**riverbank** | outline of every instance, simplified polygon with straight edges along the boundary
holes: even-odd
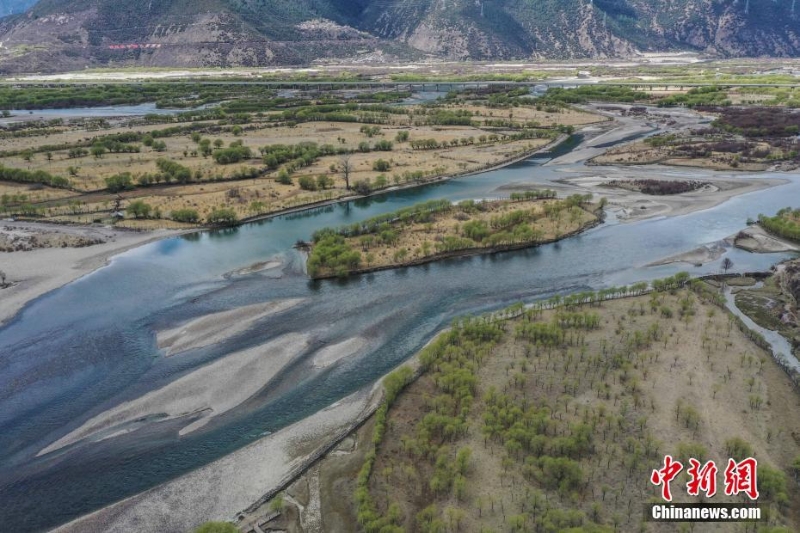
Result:
[[[704,176],[703,180],[709,182],[709,186],[692,192],[673,195],[649,195],[627,189],[605,186],[609,182],[615,180],[633,180],[638,176],[635,169],[624,168],[598,175],[564,178],[558,182],[574,187],[580,191],[606,197],[608,201],[608,207],[616,213],[618,219],[623,222],[632,222],[659,217],[671,217],[685,215],[699,211],[713,208],[735,197],[789,183],[789,179],[775,178],[760,178],[744,177],[740,178]],[[693,176],[670,175],[668,178],[664,177],[655,179],[678,181],[691,181],[697,178]]]
[[[600,405],[614,413],[619,398],[631,394],[635,400],[621,402],[623,413],[633,411],[670,413],[674,408],[700,413],[688,423],[684,419],[666,416],[644,417],[647,430],[633,426],[633,416],[621,417],[632,428],[628,431],[603,433],[604,452],[609,458],[596,461],[610,466],[599,481],[591,477],[593,495],[605,491],[600,485],[617,486],[630,465],[612,458],[626,455],[620,450],[626,437],[671,436],[665,443],[673,453],[681,443],[701,439],[713,457],[722,456],[727,440],[736,436],[756,448],[764,463],[788,472],[798,446],[789,436],[798,425],[790,413],[798,401],[797,392],[783,374],[786,369],[763,358],[754,384],[761,400],[755,408],[752,394],[731,381],[731,372],[747,377],[752,371],[739,363],[739,353],[728,350],[730,339],[757,359],[766,353],[750,341],[746,331],[736,328],[732,332],[725,313],[703,297],[696,303],[685,289],[676,295],[665,292],[646,299],[647,290],[629,295],[586,308],[612,323],[616,317],[628,317],[631,328],[643,331],[655,324],[656,338],[646,341],[656,355],[648,356],[648,368],[633,379],[636,384],[658,379],[644,402],[640,397],[644,388],[612,385],[611,379],[599,378],[600,384],[616,394],[595,394],[595,380],[577,383],[570,379],[568,362],[562,370],[543,363],[541,349],[531,354],[512,340],[492,348],[489,364],[479,364],[479,396],[491,387],[533,403],[560,393],[559,380],[569,389],[593,389],[577,396],[582,408],[594,412]],[[265,513],[238,522],[243,531],[258,531],[255,527],[305,532],[329,530],[334,523],[342,530],[355,530],[360,522],[354,501],[342,503],[343,494],[355,495],[358,458],[363,463],[371,452],[375,436],[368,423],[347,437],[347,446],[327,455],[287,489],[283,516]],[[438,393],[433,383],[444,371],[433,365],[431,375],[409,385],[389,412],[386,433],[378,447],[368,486],[376,504],[377,517],[386,513],[389,501],[401,505],[400,519],[408,526],[421,508],[436,502],[437,495],[428,490],[431,471],[424,466],[426,458],[409,452],[424,434],[413,429],[424,417],[429,399]],[[453,449],[468,447],[473,457],[465,476],[482,482],[469,484],[457,499],[445,498],[448,506],[466,506],[461,516],[467,530],[479,529],[473,523],[490,521],[499,528],[504,521],[487,503],[510,512],[520,504],[509,489],[530,480],[517,478],[511,483],[496,478],[515,475],[499,462],[503,455],[493,453],[495,445],[503,446],[503,441],[487,443],[485,432],[467,432]],[[679,307],[689,300],[693,312],[704,319],[683,319],[680,338],[659,333],[664,309]],[[601,325],[583,332],[589,350],[599,350],[620,335]],[[544,320],[537,307],[529,307],[527,320],[518,318],[521,311],[495,314],[513,324],[539,320],[546,324],[558,312],[544,311]],[[715,365],[728,358],[729,378],[721,379]],[[483,418],[475,415],[469,427],[480,427]],[[609,499],[609,504],[625,508],[625,500]],[[693,378],[685,381],[685,371],[673,372],[675,367],[691,371]],[[783,518],[796,523],[798,514],[790,511]],[[787,488],[792,501],[798,499],[798,490]],[[470,504],[481,507],[482,513],[469,512]],[[654,297],[659,305],[645,312]],[[642,312],[631,313],[637,301]],[[774,427],[786,428],[775,437]],[[508,368],[520,369],[510,377]],[[504,325],[503,331],[519,331]],[[527,387],[526,394],[514,392]],[[564,417],[571,411],[564,406]],[[554,496],[547,501],[561,501]]]
[[[8,322],[29,302],[82,277],[106,265],[112,257],[137,247],[163,239],[195,232],[215,229],[205,226],[180,230],[128,230],[97,226],[55,224],[25,221],[4,221],[0,227],[0,234],[16,232],[21,228],[40,233],[71,235],[88,239],[98,239],[103,242],[92,246],[40,248],[28,251],[0,252],[0,268],[6,275],[11,286],[0,291],[0,327]],[[438,177],[428,181],[394,186],[365,195],[352,195],[331,200],[294,207],[263,215],[250,217],[240,220],[237,225],[246,224],[393,192],[421,187],[454,179],[498,170],[539,154],[553,150],[570,137],[562,134],[553,142],[499,164],[478,170]]]
[[[27,233],[43,233],[81,238],[99,242],[91,246],[75,247],[51,247],[0,253],[0,268],[6,275],[10,287],[0,290],[0,326],[12,318],[29,302],[45,294],[80,278],[106,265],[113,256],[154,241],[183,234],[187,231],[168,230],[146,231],[127,231],[105,227],[83,226],[65,226],[41,223],[4,221],[0,225],[0,234],[18,234],[23,230]]]
[[[754,253],[800,252],[800,245],[771,234],[759,225],[752,225],[727,239],[735,246]]]
[[[271,487],[284,487],[310,466],[314,460],[332,448],[331,442],[338,443],[372,414],[382,398],[382,388],[379,383],[371,388],[357,392],[298,422],[183,476],[78,519],[56,529],[57,533],[95,533],[141,531],[189,531],[208,520],[233,520],[244,510],[261,502]]]

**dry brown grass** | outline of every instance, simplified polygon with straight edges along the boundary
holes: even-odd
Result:
[[[399,241],[390,245],[380,242],[367,245],[362,244],[360,236],[346,239],[350,246],[361,251],[373,259],[367,262],[367,266],[373,268],[378,267],[397,266],[436,254],[436,243],[440,242],[446,237],[463,237],[462,226],[471,220],[482,221],[488,224],[491,218],[522,210],[530,212],[533,217],[538,217],[529,226],[534,230],[540,232],[537,240],[531,243],[554,240],[566,234],[570,234],[597,220],[597,216],[586,210],[577,208],[575,218],[564,212],[557,218],[545,217],[545,205],[558,203],[558,200],[516,202],[504,201],[484,202],[485,211],[476,211],[465,217],[463,212],[459,210],[434,215],[433,222],[394,226],[399,230]],[[398,260],[397,252],[405,250],[402,259]]]
[[[643,165],[648,164],[664,164],[668,165],[693,167],[718,170],[763,171],[770,167],[775,162],[760,161],[742,162],[737,160],[736,154],[712,152],[708,157],[678,157],[673,155],[668,147],[652,147],[641,141],[637,141],[608,151],[603,154],[592,159],[594,163],[602,165],[629,164]],[[768,143],[759,143],[757,148],[769,148]]]
[[[100,157],[68,158],[68,150],[53,151],[50,160],[42,153],[36,153],[30,162],[19,156],[0,158],[0,164],[10,167],[46,171],[54,175],[69,176],[69,167],[78,167],[78,174],[70,178],[78,189],[87,193],[80,200],[81,206],[78,213],[75,206],[60,206],[52,201],[76,195],[70,192],[47,189],[35,197],[47,216],[89,219],[109,213],[116,195],[103,192],[106,178],[124,172],[137,176],[146,173],[157,174],[156,159],[163,158],[174,160],[202,177],[191,184],[143,188],[122,193],[126,199],[139,198],[149,203],[167,218],[172,210],[189,207],[197,209],[201,217],[218,207],[232,207],[240,218],[275,212],[309,203],[338,198],[349,194],[340,173],[330,169],[339,163],[339,156],[322,157],[310,167],[298,170],[293,176],[294,184],[290,186],[275,183],[277,171],[265,173],[255,180],[227,181],[240,169],[262,169],[258,149],[266,145],[312,142],[354,150],[365,140],[371,144],[383,139],[395,142],[392,152],[353,153],[351,184],[359,180],[373,181],[383,173],[390,184],[404,184],[403,173],[423,171],[427,179],[439,176],[475,171],[511,160],[542,147],[550,141],[543,139],[510,141],[426,150],[412,150],[410,143],[396,143],[395,138],[398,131],[408,131],[411,139],[435,139],[439,142],[474,138],[492,133],[474,127],[456,126],[412,126],[413,115],[390,115],[391,124],[381,126],[380,134],[371,138],[360,132],[361,123],[312,122],[276,127],[256,120],[239,136],[234,136],[228,127],[221,133],[201,133],[204,138],[221,140],[225,146],[239,140],[252,149],[255,158],[238,164],[218,165],[212,158],[191,154],[197,147],[189,133],[161,139],[168,145],[166,151],[160,153],[142,145],[140,153],[126,154],[107,153]],[[132,129],[118,124],[108,130],[86,131],[82,125],[54,135],[11,140],[3,146],[7,150],[18,150],[40,146],[89,141],[99,135],[127,132]],[[522,107],[513,109],[514,121],[520,123],[535,120],[545,126],[552,124],[579,125],[600,121],[602,117],[573,110],[550,114]],[[327,191],[301,191],[296,180],[303,175],[317,176],[322,174],[334,179],[334,188]],[[507,117],[509,111],[471,105],[466,107],[484,116]],[[373,170],[373,163],[379,159],[389,160],[392,169],[382,173]],[[177,124],[135,126],[134,131],[148,132]],[[229,198],[229,190],[238,189],[239,196]],[[259,202],[264,205],[251,210],[252,202]],[[196,123],[210,127],[211,123]]]

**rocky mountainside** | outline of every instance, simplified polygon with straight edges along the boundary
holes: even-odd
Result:
[[[800,54],[800,6],[795,13],[795,0],[292,0],[143,0],[135,2],[119,0],[42,0],[26,13],[0,20],[0,71],[46,71],[95,66],[129,64],[157,66],[238,66],[306,64],[324,58],[405,59],[430,56],[453,59],[491,59],[621,57],[638,51],[693,50],[720,56],[790,56]],[[0,6],[15,4],[22,0],[0,0]]]

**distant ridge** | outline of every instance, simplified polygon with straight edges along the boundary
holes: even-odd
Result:
[[[795,0],[291,0],[74,0],[42,0],[27,12],[0,20],[0,72],[47,72],[97,66],[255,66],[308,64],[316,60],[360,58],[366,62],[430,57],[467,60],[602,58],[624,57],[640,52],[688,50],[721,57],[800,55],[800,9]],[[0,0],[0,8],[18,8],[32,0]]]

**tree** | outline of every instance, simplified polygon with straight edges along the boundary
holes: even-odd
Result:
[[[338,171],[342,174],[342,178],[344,179],[347,190],[350,190],[350,177],[354,170],[354,166],[350,155],[346,154],[341,157],[339,163],[338,167]]]
[[[313,191],[317,190],[317,183],[312,176],[301,176],[298,181],[300,188],[304,190]]]
[[[207,216],[207,223],[214,225],[232,226],[239,220],[234,210],[229,208],[219,208],[214,210]]]
[[[0,288],[5,288],[6,286],[6,278],[7,276],[5,272],[1,270],[0,271]]]
[[[181,209],[175,210],[171,212],[171,216],[172,220],[179,222],[191,223],[195,223],[199,221],[199,216],[198,212],[194,209],[187,208],[185,209]]]
[[[131,174],[127,172],[118,174],[105,179],[106,185],[109,192],[116,193],[125,190],[129,190],[134,188],[133,180]]]
[[[373,163],[373,170],[380,172],[386,172],[391,168],[391,164],[387,161],[383,159],[379,159]]]
[[[194,533],[239,533],[239,530],[233,524],[225,522],[206,522],[196,529]]]
[[[127,207],[126,212],[134,216],[134,218],[146,218],[150,215],[152,208],[150,205],[146,203],[142,200],[136,200]]]
[[[732,268],[734,265],[733,261],[729,258],[727,257],[722,260],[721,266],[725,274],[727,274],[728,270]]]

